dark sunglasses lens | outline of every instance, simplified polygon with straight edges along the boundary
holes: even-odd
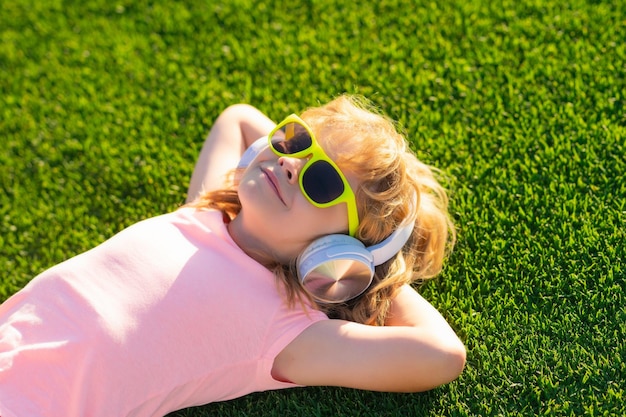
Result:
[[[339,174],[332,165],[325,161],[319,160],[310,165],[303,174],[302,181],[303,187],[309,198],[319,204],[325,204],[331,202],[341,196],[344,191],[344,184]]]
[[[312,146],[312,139],[304,127],[297,123],[288,123],[272,136],[272,146],[279,152],[285,154],[293,154],[304,150]]]

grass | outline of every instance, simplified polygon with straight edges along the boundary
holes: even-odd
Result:
[[[91,247],[138,220],[173,210],[184,201],[187,183],[202,142],[218,113],[231,103],[251,102],[276,120],[345,92],[364,94],[401,123],[421,159],[445,170],[460,240],[441,277],[425,285],[421,291],[446,317],[468,345],[468,366],[459,380],[424,394],[384,394],[333,388],[310,388],[255,394],[233,401],[176,412],[175,416],[335,415],[339,416],[456,415],[626,415],[625,366],[626,310],[624,303],[626,194],[625,159],[626,24],[624,3],[598,0],[400,1],[353,2],[348,0],[234,1],[63,1],[5,0],[0,8],[0,300],[11,295],[42,270]]]

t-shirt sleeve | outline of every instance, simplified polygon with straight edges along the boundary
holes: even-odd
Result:
[[[266,389],[278,389],[302,386],[289,382],[278,381],[272,377],[271,373],[274,361],[277,355],[291,342],[307,328],[311,325],[322,320],[328,320],[328,317],[323,313],[306,305],[303,310],[297,302],[295,308],[290,310],[285,307],[279,310],[272,326],[268,329],[268,333],[265,338],[267,344],[259,364],[257,375],[257,379],[260,385],[269,387]]]

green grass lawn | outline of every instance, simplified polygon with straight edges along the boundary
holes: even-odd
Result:
[[[385,394],[334,388],[307,388],[255,394],[234,401],[177,412],[175,416],[199,416],[594,415],[626,415],[626,309],[624,305],[626,194],[626,9],[624,1],[472,0],[361,1],[299,0],[268,2],[250,0],[154,1],[2,0],[0,10],[0,299],[5,299],[46,268],[90,248],[130,224],[174,209],[184,201],[188,180],[203,139],[220,111],[234,102],[252,103],[276,120],[345,92],[364,94],[402,124],[421,160],[444,169],[460,240],[442,275],[420,290],[444,314],[468,346],[468,367],[458,381],[424,394]]]

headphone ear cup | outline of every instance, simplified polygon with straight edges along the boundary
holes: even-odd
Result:
[[[303,286],[316,300],[326,303],[340,303],[356,297],[365,291],[371,283],[374,273],[373,256],[360,241],[347,235],[336,234],[322,237],[311,243],[297,259],[298,276]]]

